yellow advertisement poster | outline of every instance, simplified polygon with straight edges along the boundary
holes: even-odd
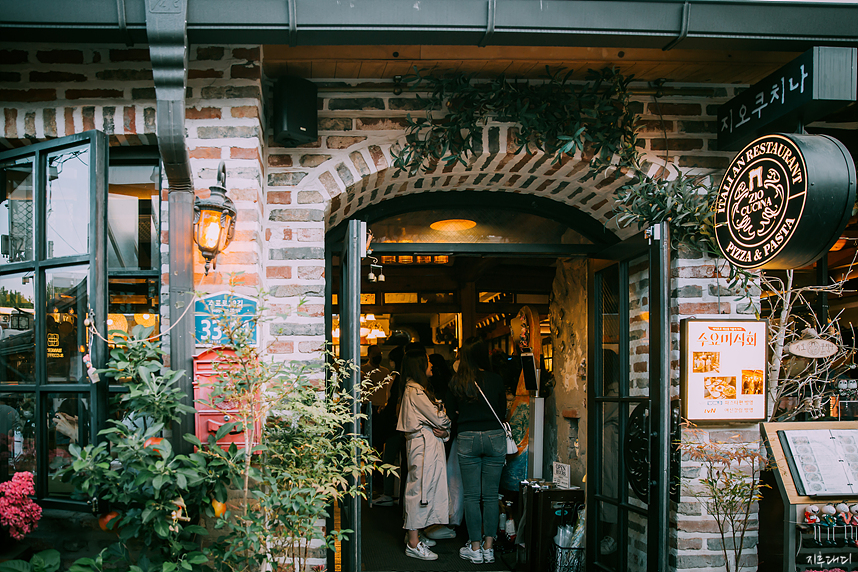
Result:
[[[682,321],[682,345],[681,366],[683,410],[686,418],[692,422],[764,420],[766,413],[767,322],[763,320],[708,320],[688,319]]]

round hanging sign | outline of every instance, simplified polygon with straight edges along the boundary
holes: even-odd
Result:
[[[811,264],[830,249],[848,222],[855,199],[855,168],[851,157],[844,145],[832,137],[821,135],[774,134],[762,137],[747,145],[731,162],[720,185],[715,207],[715,235],[722,254],[735,265],[744,268],[795,268]]]
[[[838,346],[830,341],[819,339],[806,339],[797,341],[790,343],[787,347],[787,351],[792,354],[802,357],[811,358],[823,358],[835,355],[839,350]]]

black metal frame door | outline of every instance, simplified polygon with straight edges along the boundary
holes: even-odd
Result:
[[[357,434],[362,431],[358,416],[362,412],[359,397],[360,371],[360,334],[361,260],[365,256],[366,242],[366,224],[358,220],[350,220],[341,250],[341,283],[339,296],[340,318],[340,357],[355,366],[349,371],[345,381],[345,389],[351,393],[353,398],[352,405],[353,420],[345,429],[346,434]],[[353,530],[348,539],[341,542],[341,571],[346,572],[358,572],[361,568],[361,498],[356,496],[345,498],[341,507],[342,513],[341,529]],[[356,484],[353,477],[348,477],[350,486]]]
[[[666,224],[648,229],[645,242],[639,238],[628,241],[603,258],[614,260],[590,275],[590,362],[592,366],[588,387],[587,570],[661,572],[668,569],[670,410],[669,238]]]

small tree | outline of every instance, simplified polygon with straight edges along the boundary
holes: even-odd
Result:
[[[760,481],[762,471],[767,467],[767,459],[760,451],[761,444],[730,443],[710,441],[705,433],[689,425],[683,432],[683,441],[677,445],[688,460],[702,463],[703,474],[700,479],[703,489],[691,488],[690,493],[703,505],[716,522],[721,539],[726,572],[738,572],[745,538],[753,505],[762,498],[761,490],[767,486]]]
[[[845,283],[855,262],[854,259],[843,274],[843,278],[826,285],[797,286],[793,270],[787,270],[783,279],[771,273],[761,273],[759,279],[764,293],[763,304],[770,316],[771,333],[769,337],[769,383],[768,408],[771,421],[790,421],[804,412],[814,419],[824,415],[830,397],[837,394],[836,380],[852,369],[856,352],[854,331],[851,336],[852,344],[845,342],[838,314],[826,322],[822,321],[813,306],[814,298],[823,295],[840,296],[846,292]],[[803,339],[818,339],[835,345],[837,349],[833,355],[819,358],[805,358],[790,354],[789,347],[791,343]]]
[[[344,427],[356,421],[352,415],[353,396],[345,390],[342,380],[358,367],[320,349],[317,362],[278,362],[265,355],[253,342],[253,333],[259,324],[268,321],[264,295],[260,292],[256,313],[249,317],[226,313],[211,314],[223,333],[219,353],[222,359],[215,366],[215,378],[211,385],[211,407],[235,411],[237,422],[229,425],[231,429],[244,431],[246,447],[240,451],[233,443],[226,452],[218,448],[208,448],[205,455],[240,461],[229,464],[234,487],[240,489],[241,508],[221,516],[216,526],[226,532],[213,547],[215,567],[221,570],[249,572],[266,563],[274,570],[305,570],[312,541],[330,548],[349,531],[327,531],[315,525],[327,517],[330,505],[349,496],[366,496],[360,481],[381,461],[368,442],[357,433],[344,433]],[[361,382],[360,392],[370,392],[375,389],[369,382]],[[380,469],[388,474],[393,467],[384,465]]]
[[[163,369],[160,342],[149,338],[154,328],[134,327],[130,337],[123,332],[112,332],[112,344],[108,366],[101,374],[122,380],[129,390],[117,398],[117,408],[125,413],[122,420],[109,420],[110,427],[102,431],[105,441],[82,448],[72,443],[69,448],[74,460],[59,473],[63,479],[72,483],[79,491],[99,505],[95,510],[104,514],[100,522],[103,528],[115,531],[120,540],[96,559],[84,558],[75,563],[72,572],[102,571],[107,561],[114,565],[124,562],[126,568],[136,572],[195,570],[209,560],[202,551],[200,536],[208,534],[204,528],[191,522],[215,498],[226,498],[227,472],[223,459],[204,456],[199,452],[185,456],[174,454],[170,442],[162,437],[165,426],[184,413],[192,413],[194,409],[181,404],[183,393],[175,386],[182,372]]]

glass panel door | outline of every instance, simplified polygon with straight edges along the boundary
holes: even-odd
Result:
[[[69,445],[93,443],[103,425],[106,412],[107,383],[90,384],[83,361],[83,354],[90,353],[94,367],[103,367],[107,347],[96,337],[90,336],[84,323],[88,315],[103,333],[107,310],[106,281],[106,137],[101,133],[92,131],[0,153],[0,181],[4,190],[0,198],[0,389],[0,480],[7,480],[19,471],[29,471],[35,474],[36,497],[46,506],[86,509],[85,500],[54,477],[59,470],[70,462]]]
[[[661,312],[662,304],[653,305],[653,283],[660,283],[660,241],[655,240],[648,244],[639,240],[620,248],[621,259],[599,262],[602,268],[593,274],[591,285],[591,349],[592,377],[589,390],[589,415],[590,449],[587,477],[588,513],[588,570],[644,572],[655,569],[658,559],[652,557],[654,536],[652,513],[656,505],[668,502],[666,498],[653,498],[652,473],[653,443],[661,443],[653,437],[653,388],[661,368],[654,360],[660,355],[652,334],[652,323],[659,318],[652,312]],[[669,434],[661,438],[669,441]]]

